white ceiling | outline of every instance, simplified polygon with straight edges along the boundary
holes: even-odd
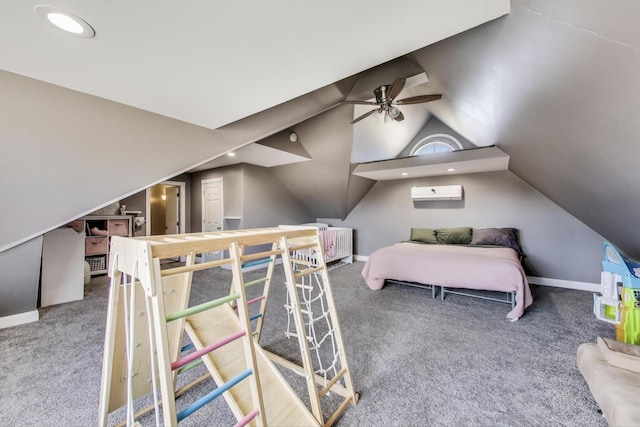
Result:
[[[0,69],[23,75],[194,124],[214,129],[264,110],[508,13],[509,0],[490,0],[479,2],[472,0],[407,0],[393,2],[394,17],[390,20],[387,13],[392,4],[383,0],[315,1],[276,0],[268,2],[200,2],[178,3],[165,0],[111,1],[55,0],[49,3],[80,16],[95,28],[96,36],[92,40],[71,37],[46,25],[33,11],[36,1],[4,0],[0,6]]]

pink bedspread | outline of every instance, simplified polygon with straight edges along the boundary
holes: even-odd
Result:
[[[510,292],[516,292],[516,304],[514,309],[507,314],[507,318],[513,321],[519,319],[533,300],[528,283],[517,252],[510,248],[493,248],[450,245],[432,245],[403,242],[376,250],[366,263],[362,274],[369,288],[376,290],[382,289],[385,279],[390,279],[449,287]]]

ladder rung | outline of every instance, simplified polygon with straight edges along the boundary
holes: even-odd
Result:
[[[344,400],[338,408],[330,418],[324,425],[329,427],[332,426],[334,422],[335,422],[345,409],[348,404],[353,402],[353,397],[350,396],[344,399]]]
[[[291,246],[287,249],[291,252],[299,250],[307,249],[311,248],[315,248],[317,251],[319,248],[319,244],[317,243],[311,243],[307,244],[293,246]]]
[[[300,312],[309,316],[310,316],[313,314],[309,311],[304,309],[300,309]],[[293,310],[293,306],[286,304],[285,303],[284,307],[290,310]]]
[[[303,270],[293,276],[297,279],[299,278],[307,276],[307,275],[321,271],[323,268],[323,266],[319,266],[311,268],[310,268]]]
[[[177,373],[180,374],[189,370],[203,363],[203,359],[201,358],[196,360],[178,369]]]
[[[224,259],[212,261],[198,264],[194,264],[186,266],[177,267],[169,269],[161,270],[161,276],[164,277],[183,273],[188,272],[198,271],[202,270],[216,267],[228,264],[232,264],[233,260],[229,258]]]
[[[304,260],[297,258],[292,257],[291,261],[296,264],[305,265],[310,267],[313,266],[317,265],[314,261],[310,261]]]
[[[240,256],[241,261],[248,261],[265,257],[269,257],[269,256],[282,254],[284,252],[281,248],[277,250],[268,251],[250,254]]]
[[[237,423],[234,427],[243,427],[249,423],[251,421],[259,414],[259,410],[258,409],[254,409]]]
[[[201,398],[177,414],[177,421],[181,421],[215,399],[247,377],[253,374],[253,370],[248,369],[230,380],[230,381],[224,384]]]
[[[173,313],[166,315],[166,321],[168,322],[189,316],[194,315],[207,310],[213,308],[217,307],[227,302],[236,300],[240,298],[240,294],[232,294],[212,301],[188,308],[184,310]]]
[[[288,338],[293,337],[297,338],[299,334],[290,332],[285,332],[285,336],[290,337]],[[307,341],[311,342],[313,341],[313,337],[309,336],[306,336]]]
[[[266,282],[269,278],[270,277],[264,277],[264,278],[253,280],[254,281],[245,282],[245,287],[249,287],[260,283]]]
[[[234,334],[228,336],[218,341],[200,349],[190,354],[171,363],[172,370],[178,369],[185,365],[235,340],[244,336],[247,333],[243,330],[242,330]]]
[[[321,397],[328,392],[331,388],[346,372],[347,371],[345,367],[343,367],[326,385],[319,393],[320,397]]]
[[[313,286],[311,285],[307,285],[296,283],[296,287],[301,289],[312,290],[313,290]]]

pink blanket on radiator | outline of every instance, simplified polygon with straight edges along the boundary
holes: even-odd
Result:
[[[376,290],[381,289],[386,279],[437,285],[446,287],[511,292],[516,292],[516,306],[506,317],[513,321],[521,317],[533,300],[528,283],[517,253],[513,249],[498,247],[494,248],[428,244],[417,244],[404,242],[376,250],[366,263],[362,274],[369,288]]]

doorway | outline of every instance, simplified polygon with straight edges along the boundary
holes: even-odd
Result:
[[[146,235],[182,234],[186,232],[186,183],[177,181],[166,181],[146,189],[146,211],[147,215],[146,228]]]
[[[223,201],[223,177],[208,179],[201,181],[202,189],[202,232],[213,232],[223,230],[223,214],[224,210]],[[204,262],[222,259],[222,252],[218,251],[201,254]]]

